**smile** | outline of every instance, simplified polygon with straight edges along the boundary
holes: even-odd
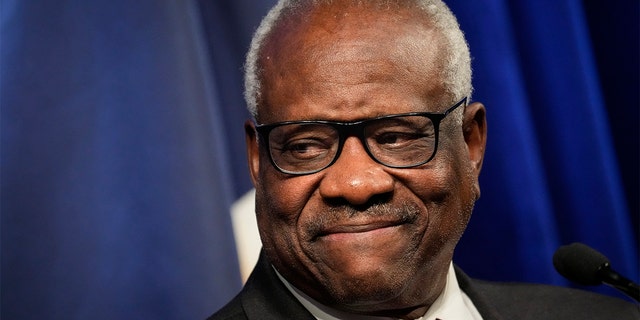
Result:
[[[385,233],[395,231],[397,228],[406,223],[401,221],[380,221],[378,222],[374,222],[363,224],[349,224],[333,226],[322,231],[314,238],[317,240],[338,240],[359,239],[361,238],[381,236]]]

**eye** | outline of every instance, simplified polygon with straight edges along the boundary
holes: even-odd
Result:
[[[381,133],[375,137],[375,141],[377,144],[392,145],[397,144],[401,144],[412,140],[417,139],[416,134],[414,134],[403,132],[384,132],[386,133]]]
[[[400,148],[411,147],[416,143],[425,139],[429,139],[429,135],[421,131],[417,131],[406,128],[390,128],[378,132],[372,137],[373,141],[372,142],[381,147],[386,148]]]
[[[292,139],[288,141],[280,148],[280,152],[283,157],[291,157],[302,160],[311,159],[322,156],[327,153],[327,151],[331,149],[331,144],[327,141],[321,139],[315,138],[304,138],[302,139]]]
[[[305,162],[319,161],[324,159],[337,148],[338,138],[337,132],[330,126],[322,124],[291,124],[276,128],[271,134],[271,149],[272,155],[276,160],[293,165]]]
[[[434,128],[429,118],[420,116],[404,116],[385,119],[371,123],[367,128],[366,134],[369,145],[382,149],[398,151],[408,150],[417,146],[421,148],[423,144],[428,143],[434,139]]]

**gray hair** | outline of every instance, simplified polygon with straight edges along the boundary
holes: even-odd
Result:
[[[412,5],[426,14],[435,29],[440,32],[444,41],[445,54],[441,57],[443,64],[442,78],[446,95],[453,99],[460,99],[465,96],[470,98],[473,89],[471,82],[471,59],[468,45],[455,17],[448,7],[440,0],[416,0],[412,1],[402,0],[381,0],[377,1],[368,1],[374,3],[386,3],[393,2],[407,6]],[[295,13],[298,9],[325,3],[330,3],[337,0],[281,0],[269,11],[257,29],[252,39],[250,47],[246,57],[245,68],[245,98],[248,110],[255,119],[258,115],[258,103],[261,97],[261,68],[259,64],[260,55],[265,41],[279,22],[289,14]],[[368,2],[360,0],[359,2]]]

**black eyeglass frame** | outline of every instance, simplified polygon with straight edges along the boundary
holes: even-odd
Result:
[[[329,167],[335,163],[340,155],[347,137],[352,136],[358,137],[369,157],[378,163],[391,168],[411,168],[426,164],[434,158],[437,152],[439,141],[439,129],[441,121],[461,105],[466,106],[468,97],[464,97],[445,111],[440,113],[426,112],[416,112],[386,115],[374,118],[361,120],[352,122],[339,122],[323,120],[310,120],[288,121],[257,125],[255,127],[256,131],[262,139],[261,140],[265,147],[271,163],[277,170],[285,174],[298,175],[306,175],[316,173]],[[416,164],[401,166],[391,165],[384,163],[376,158],[370,150],[365,135],[365,128],[369,123],[380,120],[405,116],[423,116],[429,118],[433,124],[435,137],[434,148],[432,154],[426,160]],[[282,126],[291,124],[320,124],[329,125],[337,131],[338,135],[338,147],[332,160],[326,165],[318,169],[307,171],[298,172],[286,170],[278,166],[273,158],[269,144],[269,134],[273,129]]]

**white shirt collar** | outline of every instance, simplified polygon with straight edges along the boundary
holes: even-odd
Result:
[[[444,290],[424,315],[416,320],[434,320],[438,319],[449,320],[453,319],[458,320],[482,320],[482,318],[470,299],[460,288],[454,271],[453,264],[451,264],[448,271],[446,284]],[[368,316],[351,314],[328,307],[320,303],[293,286],[280,275],[276,269],[276,273],[280,279],[291,292],[312,315],[319,320],[389,320],[394,318]]]

